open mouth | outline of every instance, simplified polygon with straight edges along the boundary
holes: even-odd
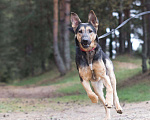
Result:
[[[86,38],[87,39],[82,39],[81,42],[82,47],[84,48],[88,48],[90,46],[91,42],[90,40]]]
[[[89,44],[87,43],[82,43],[83,48],[88,48],[89,46]]]

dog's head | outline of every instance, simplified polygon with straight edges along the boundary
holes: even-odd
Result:
[[[98,26],[99,23],[97,18],[93,10],[91,10],[88,16],[88,23],[82,23],[80,19],[77,14],[72,12],[71,15],[71,19],[72,27],[75,33],[75,38],[76,36],[77,42],[78,42],[81,49],[85,51],[89,51],[96,47],[98,40],[97,34]]]

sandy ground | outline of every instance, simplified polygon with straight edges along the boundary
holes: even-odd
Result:
[[[100,104],[92,104],[90,103],[85,105],[73,103],[67,103],[65,106],[64,103],[59,103],[58,106],[62,106],[61,104],[63,104],[63,107],[61,110],[53,110],[53,108],[48,108],[43,111],[29,112],[25,112],[7,113],[0,113],[0,120],[103,120],[105,113],[103,106]],[[112,120],[150,120],[150,101],[144,101],[146,102],[136,103],[132,103],[128,104],[122,103],[123,110],[123,114],[117,114],[115,110],[113,108],[111,111]]]

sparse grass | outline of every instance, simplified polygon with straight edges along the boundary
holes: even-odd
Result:
[[[137,64],[141,64],[142,59],[138,56],[134,56],[126,54],[127,55],[122,55],[115,57],[117,58],[112,61],[114,61],[127,62]]]
[[[41,81],[45,81],[47,82],[40,84],[43,85],[60,85],[60,87],[56,92],[57,93],[61,93],[67,96],[61,97],[59,97],[55,98],[55,101],[60,101],[58,100],[64,101],[81,100],[79,101],[85,100],[89,100],[89,98],[87,96],[85,91],[80,83],[80,81],[78,73],[76,69],[75,65],[72,66],[74,66],[73,68],[69,73],[62,77],[59,77],[59,74],[57,70],[51,71],[42,75],[25,79],[24,80],[19,82],[20,83],[14,83],[14,85],[22,86],[25,85],[33,85]],[[119,56],[114,60],[113,61],[115,68],[115,72],[117,80],[117,83],[119,83],[128,78],[132,77],[141,72],[141,58],[125,55],[121,56]],[[137,101],[141,101],[149,99],[149,95],[145,94],[144,93],[150,90],[148,85],[143,84],[145,83],[140,83],[140,85],[133,85],[133,86],[129,88],[125,88],[121,89],[118,91],[119,97],[121,101],[126,101],[130,102]],[[128,66],[122,67],[119,66],[121,65],[117,63],[117,61],[121,62],[130,63],[137,65],[138,67],[133,69],[129,69]],[[142,91],[138,97],[136,97],[134,96],[137,96],[139,93],[138,89]],[[61,84],[63,84],[63,86],[62,88]],[[133,95],[134,97],[132,97]]]
[[[71,71],[69,72],[64,76],[60,76],[60,74],[56,68],[53,69],[53,70],[40,75],[32,77],[29,77],[21,80],[17,80],[12,83],[10,83],[10,85],[19,86],[25,86],[32,85],[36,85],[41,82],[40,86],[41,85],[50,85],[57,84],[66,83],[72,81],[76,81],[74,80],[79,79],[78,77],[78,73],[76,69],[75,64],[72,64],[73,67]]]
[[[2,98],[0,100],[0,113],[15,112],[24,112],[24,113],[32,111],[41,111],[46,109],[49,108],[56,111],[65,108],[66,104],[74,103],[83,105],[90,104],[91,104],[91,102],[86,93],[80,82],[79,76],[75,66],[68,74],[62,77],[59,77],[59,73],[56,69],[52,71],[45,73],[45,74],[34,77],[30,77],[19,82],[13,83],[13,85],[21,86],[28,85],[34,85],[42,81],[47,81],[40,84],[43,85],[54,85],[61,86],[57,89],[56,93],[62,94],[64,96],[60,97],[51,98],[39,99],[19,99],[15,98],[11,99],[7,98],[8,99]],[[117,92],[119,97],[120,101],[131,102],[136,102],[150,100],[150,80],[146,79],[142,80],[138,83],[136,83],[131,86],[127,86],[123,88],[119,88]],[[126,79],[132,77],[141,72],[141,59],[136,57],[128,57],[126,54],[125,56],[121,56],[117,57],[117,59],[113,61],[115,68],[115,72],[118,84],[122,82]],[[121,62],[132,63],[138,65],[138,67],[134,69],[128,69],[128,67],[120,67],[120,64],[117,64],[117,61]],[[105,90],[104,88],[104,92],[105,94]]]
[[[58,106],[56,101],[54,100],[56,99],[43,98],[45,99],[27,99],[23,98],[25,99],[14,98],[8,99],[10,98],[1,98],[0,101],[0,113],[4,113],[19,112],[23,112],[27,113],[33,111],[31,112],[36,111],[42,111],[46,109],[46,108],[50,108],[54,110],[56,110],[62,107]]]
[[[39,82],[41,81],[50,80],[48,79],[53,79],[60,75],[58,71],[55,69],[54,70],[40,75],[32,77],[29,77],[21,80],[17,80],[12,83],[10,83],[11,85],[20,86],[30,85],[34,85]]]
[[[141,73],[142,68],[138,68],[134,69],[121,69],[116,72],[115,73],[117,81],[117,83],[119,83],[126,79],[134,76],[140,73]]]
[[[52,84],[62,84],[70,82],[73,83],[79,82],[79,76],[77,70],[73,70],[64,76],[60,78],[59,79],[57,82],[49,83],[49,85]]]
[[[29,77],[25,79],[21,80],[17,80],[14,82],[9,84],[19,86],[32,85],[36,85],[38,83],[43,81],[43,83],[39,84],[41,85],[45,85],[60,84],[70,82],[79,82],[79,79],[78,72],[77,72],[75,64],[74,63],[72,64],[73,68],[69,73],[64,76],[60,77],[60,75],[57,69],[56,68],[49,72],[45,73],[44,74],[32,77]],[[133,76],[139,72],[141,67],[140,68],[141,60],[141,59],[137,57],[133,57],[132,55],[132,57],[127,55],[122,55],[124,56],[119,56],[114,60],[112,61],[114,61],[115,71],[116,76],[118,81],[125,79],[125,78]],[[125,62],[129,63],[127,62],[133,63],[140,66],[139,67],[138,69],[134,69],[130,70],[126,67],[127,68],[120,68],[120,67],[116,61]],[[47,82],[44,82],[45,80]]]
[[[121,60],[118,62],[122,61],[120,62],[126,62],[126,63],[130,62],[138,66],[138,68],[132,69],[128,69],[128,67],[122,68],[121,69],[117,62],[114,62],[115,69],[118,69],[115,72],[115,73],[117,80],[118,83],[130,77],[132,77],[141,72],[141,66],[139,64],[141,61],[141,59],[136,57],[130,57],[130,58],[126,55],[124,56],[119,56],[116,61]],[[78,74],[74,74],[76,75],[70,75],[65,78],[65,76],[61,81],[61,83],[67,82],[66,81],[71,83],[76,82],[70,86],[68,86],[58,89],[57,93],[58,92],[60,92],[64,94],[70,94],[68,95],[72,94],[70,95],[75,94],[79,94],[86,95],[86,93],[79,81],[79,79]]]
[[[121,89],[118,90],[118,95],[121,101],[131,102],[135,102],[144,101],[150,100],[150,81],[148,80],[141,80],[141,83],[136,84],[135,82],[135,85]]]
[[[23,103],[27,101],[24,101],[24,102],[20,99],[18,99],[14,98],[16,99],[11,99],[11,101],[8,99],[1,99],[0,104],[0,109],[1,111],[0,112],[5,112],[3,113],[7,112],[11,113],[12,112],[21,112],[28,111],[32,111],[35,106],[33,105],[35,104],[33,104],[29,106],[28,106]]]

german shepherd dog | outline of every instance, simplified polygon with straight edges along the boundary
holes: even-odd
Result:
[[[97,103],[99,98],[102,102],[105,108],[106,112],[106,120],[110,119],[110,109],[113,105],[113,103],[114,103],[117,113],[123,114],[122,113],[122,108],[121,108],[117,94],[116,87],[116,78],[114,72],[113,65],[111,61],[103,51],[98,43],[98,39],[97,32],[99,23],[97,18],[93,10],[91,10],[88,16],[88,22],[86,23],[82,23],[80,19],[76,13],[72,12],[71,15],[71,21],[73,30],[75,34],[76,50],[76,60],[77,70],[78,70],[81,82],[88,96],[91,100],[93,103]],[[106,101],[103,95],[103,84],[105,85],[106,89]],[[92,91],[89,80],[90,82],[91,80],[91,84],[94,90],[94,92]]]

